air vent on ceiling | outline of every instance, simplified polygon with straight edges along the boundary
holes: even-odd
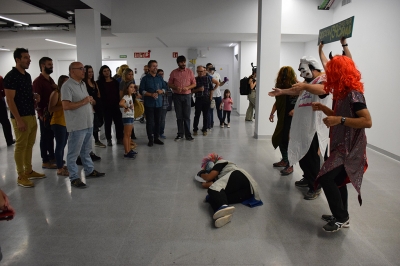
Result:
[[[342,6],[346,5],[352,2],[351,0],[342,0]]]

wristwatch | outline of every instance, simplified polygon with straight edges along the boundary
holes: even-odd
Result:
[[[344,44],[344,45],[341,46],[343,47],[348,46],[348,44]]]
[[[341,123],[340,121],[341,125],[345,125],[344,124],[346,120],[346,117],[342,117],[341,119]]]

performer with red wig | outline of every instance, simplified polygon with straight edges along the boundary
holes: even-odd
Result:
[[[364,87],[361,81],[361,74],[357,69],[352,59],[346,56],[339,55],[332,58],[326,65],[326,69],[327,80],[323,87],[327,93],[332,93],[335,104],[333,110],[324,105],[319,102],[313,102],[312,107],[314,111],[321,111],[327,115],[323,120],[324,124],[331,129],[331,136],[330,155],[323,165],[316,179],[315,187],[321,184],[326,196],[332,215],[322,215],[322,219],[328,222],[323,228],[326,232],[334,232],[339,230],[344,227],[349,227],[348,198],[348,194],[346,184],[351,182],[358,193],[358,198],[361,206],[361,187],[363,175],[367,168],[366,146],[367,142],[365,132],[365,128],[370,128],[372,124],[371,116],[367,108],[364,96]]]

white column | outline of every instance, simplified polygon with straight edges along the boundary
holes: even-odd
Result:
[[[254,138],[269,138],[273,133],[275,125],[269,122],[269,115],[275,99],[268,96],[268,92],[274,87],[276,76],[280,67],[281,26],[281,22],[282,0],[266,1],[268,0],[258,0],[258,27],[257,50],[257,80],[256,103],[256,116]]]
[[[84,65],[91,65],[93,68],[96,81],[98,72],[102,64],[101,37],[101,21],[100,14],[98,11],[91,9],[75,9],[76,31],[77,57],[76,59]]]

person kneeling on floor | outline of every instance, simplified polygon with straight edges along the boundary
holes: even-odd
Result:
[[[223,159],[213,152],[203,159],[202,168],[203,168],[195,177],[196,180],[202,182],[202,187],[208,189],[208,195],[205,200],[210,204],[214,211],[213,218],[215,221],[215,226],[218,228],[223,226],[231,220],[235,207],[228,205],[230,204],[241,203],[253,207],[259,206],[263,204],[259,196],[258,189],[258,185],[251,175],[243,169],[239,168],[233,163]]]

